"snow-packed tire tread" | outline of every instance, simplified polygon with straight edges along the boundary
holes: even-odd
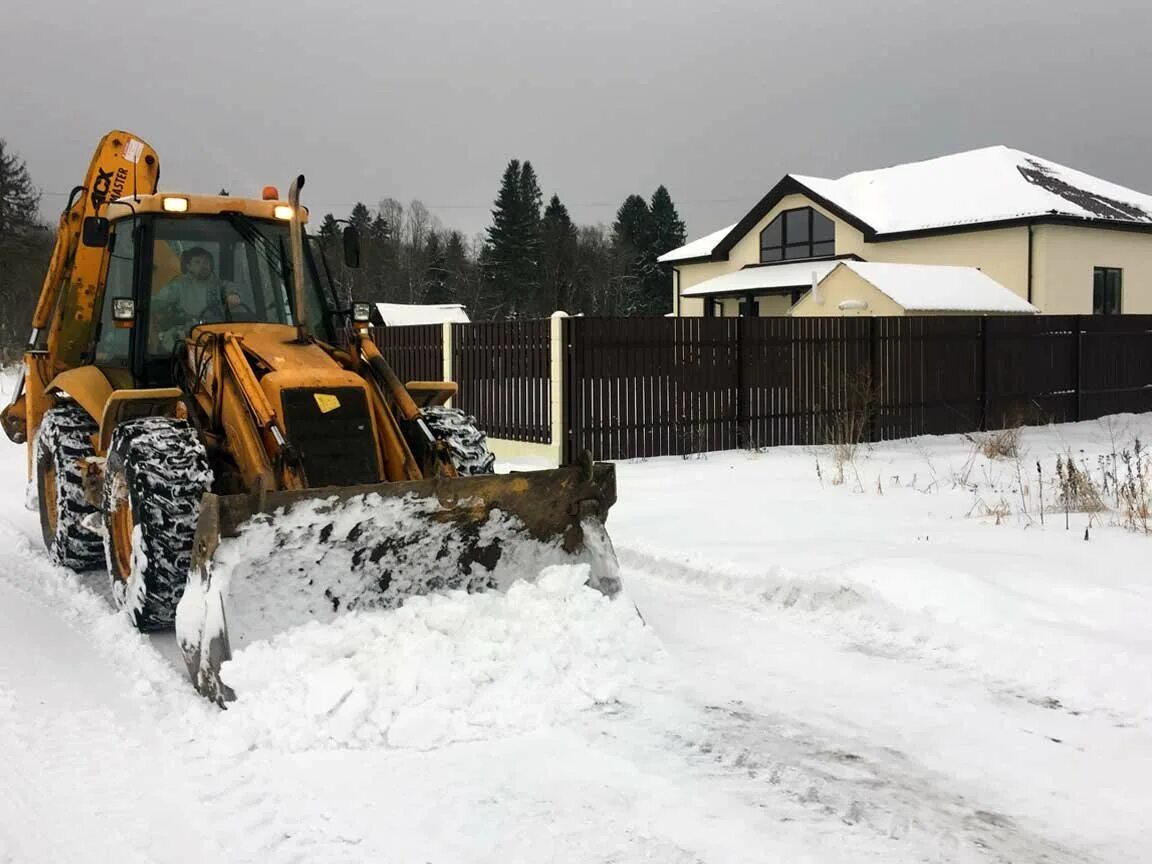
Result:
[[[479,427],[475,418],[460,409],[443,406],[431,406],[422,409],[424,420],[435,437],[446,442],[454,466],[460,474],[465,476],[493,474],[495,457],[488,448],[486,435]]]
[[[136,626],[142,630],[157,630],[172,626],[176,607],[186,585],[202,495],[211,487],[211,477],[206,452],[194,429],[184,420],[162,417],[150,417],[121,423],[113,432],[105,478],[103,507],[107,523],[106,548],[114,598],[120,606],[128,606]],[[119,495],[127,494],[138,536],[134,540],[132,573],[126,582],[116,574],[113,559],[111,519]]]
[[[98,430],[97,424],[81,406],[67,402],[50,409],[44,414],[37,434],[35,450],[38,493],[44,542],[52,561],[77,571],[99,569],[105,562],[101,535],[84,524],[85,518],[97,512],[97,508],[87,501],[84,491],[81,464],[84,459],[95,455],[92,439]],[[54,463],[56,478],[57,529],[52,534],[47,521],[43,470],[49,459]]]

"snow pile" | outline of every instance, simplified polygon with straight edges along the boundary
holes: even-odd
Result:
[[[505,595],[494,592],[470,595],[462,591],[413,598],[397,611],[353,612],[327,625],[310,623],[244,649],[223,667],[223,677],[239,696],[222,718],[222,727],[247,745],[296,750],[324,747],[389,747],[426,750],[455,742],[489,738],[536,729],[597,705],[614,702],[656,659],[662,649],[626,599],[611,600],[587,586],[587,564],[546,567],[535,584],[516,582]]]
[[[177,611],[176,629],[181,642],[198,643],[214,591],[226,599],[230,644],[235,649],[313,620],[327,622],[348,611],[397,607],[409,596],[447,589],[507,588],[527,573],[536,574],[546,566],[588,564],[592,583],[611,595],[620,587],[604,528],[591,521],[584,525],[585,548],[573,554],[564,550],[560,536],[549,543],[533,539],[517,516],[497,509],[478,514],[474,498],[443,502],[439,498],[412,494],[399,498],[372,493],[347,499],[305,499],[271,514],[256,515],[241,528],[240,537],[222,540],[212,562],[211,592],[194,572]]]

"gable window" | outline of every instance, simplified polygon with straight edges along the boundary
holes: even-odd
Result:
[[[781,212],[760,234],[760,259],[761,263],[787,260],[795,260],[834,255],[834,241],[835,227],[832,220],[810,207]]]
[[[1121,313],[1121,284],[1122,270],[1118,268],[1095,267],[1094,271],[1093,288],[1093,314],[1102,315],[1113,315]]]

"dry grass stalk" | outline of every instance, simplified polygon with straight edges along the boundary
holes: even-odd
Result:
[[[989,459],[1008,458],[1016,458],[1020,452],[1020,446],[1021,427],[1015,426],[1005,429],[991,432],[984,436],[980,443],[980,452]]]
[[[1125,469],[1123,478],[1117,478],[1115,489],[1120,510],[1123,515],[1123,523],[1125,527],[1147,534],[1152,532],[1152,469],[1148,453],[1139,439],[1135,439],[1133,448],[1122,450],[1120,457]]]
[[[1103,511],[1106,507],[1099,489],[1086,470],[1077,466],[1070,453],[1065,457],[1058,457],[1056,471],[1058,480],[1057,497],[1059,504],[1066,514],[1073,512],[1096,513]]]

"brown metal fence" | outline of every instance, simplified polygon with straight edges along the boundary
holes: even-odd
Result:
[[[453,375],[459,386],[459,395],[455,404],[476,417],[490,437],[522,441],[548,443],[551,439],[551,376],[550,323],[547,319],[459,324],[452,325]]]
[[[825,443],[850,433],[871,440],[978,430],[1008,425],[1090,419],[1110,413],[1152,411],[1152,316],[1089,317],[1085,316],[990,317],[942,316],[893,318],[571,319],[565,322],[567,460],[587,448],[600,459],[670,455],[738,447]],[[860,430],[845,428],[867,418]]]
[[[998,317],[956,316],[881,318],[566,318],[562,332],[564,459],[570,460],[586,449],[601,459],[661,456],[745,447],[825,443],[850,436],[874,440],[1096,418],[1111,413],[1152,411],[1152,315]],[[461,390],[455,404],[474,415],[492,438],[550,443],[552,422],[549,320],[454,324],[452,370]],[[440,324],[377,329],[376,339],[402,379],[440,379],[442,373],[442,330]]]
[[[740,318],[585,319],[577,318],[565,320],[566,424],[569,430],[568,453],[621,454],[648,456],[725,449],[736,446],[735,418],[739,369],[738,341]]]
[[[441,324],[373,327],[374,341],[402,381],[440,381],[443,377],[443,332]]]

